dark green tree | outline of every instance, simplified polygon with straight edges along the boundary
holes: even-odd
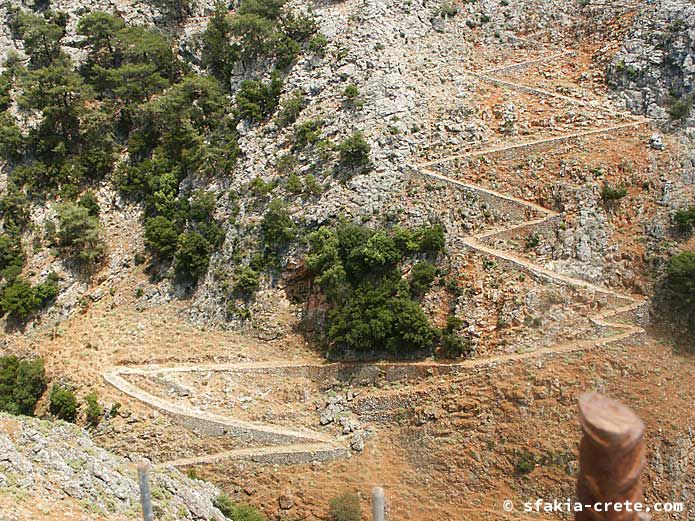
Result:
[[[20,360],[14,356],[2,356],[0,360],[0,410],[12,414],[33,415],[36,404],[45,390],[46,384],[44,365],[42,359],[28,360]]]
[[[56,384],[52,386],[49,399],[50,401],[49,410],[51,414],[60,419],[74,423],[76,419],[78,407],[77,403],[77,399],[73,391],[61,385]]]

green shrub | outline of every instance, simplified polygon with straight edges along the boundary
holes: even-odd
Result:
[[[4,273],[7,268],[15,268],[13,271],[17,268],[21,271],[25,261],[25,257],[22,248],[20,236],[15,235],[11,236],[6,234],[0,234],[0,273],[3,278],[7,279],[13,277],[7,277]]]
[[[249,184],[249,188],[251,192],[255,195],[259,197],[264,197],[274,190],[276,186],[274,182],[265,182],[261,177],[255,177]]]
[[[87,407],[86,412],[86,419],[89,426],[93,428],[97,427],[103,416],[103,408],[98,401],[98,397],[96,392],[90,392],[85,398],[85,402]]]
[[[302,192],[303,186],[301,180],[297,174],[293,173],[288,177],[286,184],[286,188],[290,193],[297,194]]]
[[[277,116],[277,122],[280,127],[285,127],[295,122],[299,115],[306,105],[306,102],[304,94],[301,90],[296,90],[283,102]]]
[[[51,414],[60,419],[74,423],[77,415],[77,400],[75,394],[69,389],[61,385],[55,384],[51,390],[49,399],[50,401],[49,410]]]
[[[51,16],[52,11],[46,11],[46,16],[35,15],[30,13],[18,12],[15,24],[17,31],[24,42],[24,50],[29,57],[34,67],[45,67],[52,64],[61,54],[60,43],[65,33],[65,20],[57,15]]]
[[[33,288],[30,283],[18,277],[5,287],[2,292],[2,298],[0,301],[2,307],[2,311],[14,319],[22,321],[29,317],[39,306],[39,301]]]
[[[299,124],[295,127],[294,146],[298,149],[304,148],[309,144],[313,144],[319,141],[320,136],[323,125],[323,120],[308,120]]]
[[[692,315],[695,308],[695,252],[684,251],[672,257],[669,262],[667,269],[667,283],[670,289],[678,296],[678,300],[685,309],[689,309]]]
[[[463,326],[462,320],[455,316],[448,316],[446,326],[442,332],[441,346],[437,356],[444,358],[452,359],[470,355],[472,350],[470,339],[459,336],[456,331]]]
[[[527,474],[531,472],[535,469],[535,457],[530,451],[522,450],[517,453],[515,465],[515,472],[519,475],[523,475]]]
[[[322,187],[313,174],[307,174],[304,180],[305,189],[307,193],[314,195],[318,195],[323,191]]]
[[[695,206],[689,206],[689,207],[680,209],[675,213],[674,218],[674,222],[678,227],[681,232],[686,233],[692,231],[695,226]]]
[[[285,246],[291,240],[295,237],[296,227],[294,223],[290,217],[289,212],[284,202],[280,199],[275,199],[270,202],[262,220],[261,229],[263,236],[263,245],[273,251],[277,251]]]
[[[332,521],[359,521],[362,519],[362,515],[358,496],[354,493],[346,492],[330,500],[329,505],[329,516]]]
[[[615,187],[608,184],[604,184],[602,190],[602,197],[605,202],[613,202],[618,201],[623,198],[627,195],[627,188],[623,186]]]
[[[318,56],[324,56],[328,41],[325,35],[321,33],[318,33],[309,40],[308,48],[310,52],[314,53]]]
[[[58,210],[58,231],[57,236],[59,248],[65,253],[71,256],[84,266],[91,267],[105,255],[105,245],[102,239],[98,218],[90,214],[88,209],[73,203],[64,203]]]
[[[93,217],[98,217],[100,210],[98,202],[95,195],[92,191],[87,191],[80,199],[77,204],[83,208],[87,209],[89,215]]]
[[[437,253],[443,251],[445,246],[445,235],[444,228],[440,225],[434,225],[432,226],[424,226],[416,230],[415,234],[418,245],[418,251],[425,253]]]
[[[231,44],[230,37],[232,29],[227,10],[224,4],[220,2],[216,7],[215,11],[211,17],[205,30],[202,36],[202,57],[203,63],[217,79],[225,84],[228,84],[233,67],[238,58],[238,52]]]
[[[233,287],[235,291],[247,297],[253,294],[259,286],[260,276],[258,272],[248,266],[244,266],[235,271],[233,277]]]
[[[401,249],[395,232],[377,231],[361,226],[341,222],[336,228],[325,226],[308,236],[309,252],[305,260],[314,277],[315,282],[325,294],[332,307],[329,311],[326,322],[325,337],[331,352],[338,353],[347,351],[374,352],[389,351],[393,353],[408,354],[417,353],[432,348],[437,337],[437,332],[429,323],[418,302],[413,299],[410,286],[402,277],[399,264],[405,256],[413,254],[421,245],[416,240],[411,251]],[[433,265],[423,262],[421,267],[415,269],[415,287],[421,290],[433,274]],[[416,232],[408,232],[414,237]]]
[[[144,227],[145,244],[148,249],[160,262],[168,260],[173,257],[177,247],[179,234],[174,224],[168,219],[162,216],[158,216],[146,219]]]
[[[233,521],[267,521],[264,515],[253,507],[246,505],[241,505],[234,503],[226,494],[222,493],[213,501],[213,505],[221,511],[224,516]]]
[[[0,157],[9,162],[18,161],[25,147],[25,139],[19,127],[12,116],[6,112],[0,115]]]
[[[30,360],[20,360],[13,355],[0,357],[0,410],[12,414],[33,415],[36,404],[46,388],[45,371],[42,359]]]
[[[686,96],[682,98],[673,101],[669,107],[668,110],[669,115],[672,120],[682,120],[686,119],[689,115],[693,105],[693,96]]]
[[[278,100],[282,91],[282,81],[277,73],[272,75],[270,82],[266,83],[256,80],[246,80],[242,82],[241,86],[236,95],[237,109],[241,118],[246,119],[252,122],[259,122],[270,116],[274,112],[278,105]]]
[[[339,307],[329,311],[327,338],[331,347],[339,351],[352,350],[360,352],[379,352],[384,350],[394,353],[404,354],[418,352],[430,348],[436,337],[436,332],[430,325],[427,318],[419,305],[409,297],[407,285],[393,278],[383,280],[376,286],[372,283],[361,284]]]
[[[275,166],[276,169],[280,175],[285,176],[289,175],[295,172],[298,162],[295,156],[291,154],[285,154],[278,159]]]
[[[343,94],[347,102],[347,103],[355,107],[360,107],[364,104],[360,97],[360,91],[358,87],[354,84],[350,84],[345,87]]]
[[[175,266],[176,274],[181,278],[189,281],[195,284],[198,280],[207,270],[209,262],[210,256],[213,250],[213,246],[204,236],[197,232],[185,232],[178,236]]]
[[[369,158],[370,146],[366,141],[362,132],[357,131],[344,140],[338,145],[339,159],[338,168],[343,177],[348,177],[357,174],[366,173],[372,169],[372,165]]]
[[[428,261],[421,261],[413,265],[410,276],[410,288],[413,295],[418,296],[424,295],[430,287],[436,276],[436,266]]]

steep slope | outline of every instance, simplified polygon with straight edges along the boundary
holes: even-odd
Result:
[[[0,501],[5,519],[65,519],[71,516],[87,520],[107,519],[122,520],[140,517],[139,490],[134,463],[113,455],[96,445],[86,432],[70,424],[0,415]],[[226,519],[213,503],[220,491],[210,483],[190,479],[172,469],[150,471],[150,482],[157,519],[220,521]]]

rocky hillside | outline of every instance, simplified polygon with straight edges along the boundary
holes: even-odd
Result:
[[[690,110],[695,92],[695,6],[691,2],[667,0],[654,3],[642,12],[636,20],[629,34],[612,60],[607,72],[609,84],[616,90],[616,97],[629,110],[662,119],[683,120],[688,127],[695,126],[695,114]]]
[[[4,519],[62,519],[71,514],[81,519],[134,519],[140,517],[139,490],[134,462],[112,455],[95,444],[86,432],[71,424],[0,415],[0,500]],[[219,521],[226,519],[213,504],[220,491],[209,483],[188,478],[176,470],[151,470],[150,479],[156,519]]]

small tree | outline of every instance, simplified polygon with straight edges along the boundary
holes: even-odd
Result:
[[[345,176],[349,177],[356,174],[366,173],[372,169],[373,167],[369,158],[370,146],[365,139],[362,132],[356,131],[338,145],[339,159],[338,167],[340,172]]]
[[[87,422],[90,427],[95,428],[99,423],[103,415],[103,409],[99,403],[97,393],[93,391],[85,397],[85,402],[87,406],[86,414],[86,418]]]
[[[145,221],[145,245],[159,261],[165,261],[172,258],[177,248],[177,242],[179,235],[174,223],[165,217],[161,216],[149,218]]]
[[[30,360],[20,360],[14,356],[0,357],[0,410],[13,414],[33,415],[36,404],[46,388],[44,365],[42,359]]]
[[[436,275],[436,266],[428,261],[420,261],[413,266],[410,278],[410,284],[411,292],[416,296],[421,296],[425,294],[434,280]]]
[[[675,213],[674,217],[674,221],[677,226],[682,233],[688,233],[695,228],[695,206],[689,206],[689,207],[680,209]]]
[[[263,241],[265,246],[274,251],[278,250],[288,243],[295,235],[295,224],[291,219],[285,203],[280,199],[274,199],[270,203],[261,223],[261,228],[263,235]]]
[[[332,499],[329,503],[329,516],[332,521],[360,521],[362,517],[358,496],[354,493],[346,492]]]
[[[75,394],[67,388],[61,385],[55,384],[52,388],[50,395],[50,400],[49,411],[55,416],[60,419],[74,423],[77,415],[77,400]]]
[[[213,247],[205,238],[204,236],[197,232],[187,232],[180,235],[178,239],[175,268],[177,275],[194,283],[196,283],[200,276],[204,274],[208,268],[209,260]]]
[[[22,321],[31,315],[39,306],[39,302],[33,288],[28,282],[21,278],[17,278],[12,283],[5,287],[0,301],[3,311],[15,319]]]
[[[62,251],[78,260],[84,266],[91,267],[105,255],[105,245],[102,239],[98,218],[90,214],[88,209],[73,203],[66,203],[59,208],[58,215],[59,228],[58,233],[58,244]]]

